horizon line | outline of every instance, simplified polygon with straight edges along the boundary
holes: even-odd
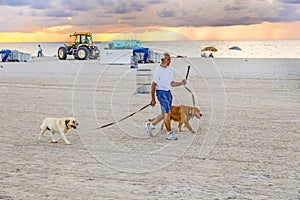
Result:
[[[191,40],[185,39],[187,40],[182,39],[178,40],[140,40],[138,41],[145,42],[166,42],[183,41],[287,41],[300,40],[300,38],[298,39],[243,39],[235,40],[231,39],[225,40],[215,40],[211,39],[203,40]],[[0,41],[0,43],[55,43],[66,42],[70,42],[68,41],[16,41],[18,42],[12,41]],[[111,42],[115,40],[110,40],[104,41],[98,40],[96,41],[92,41],[95,43],[99,43],[103,42],[103,43],[107,42]],[[124,41],[129,40],[127,41],[134,40],[139,40],[137,39],[115,39],[118,40],[122,40]]]

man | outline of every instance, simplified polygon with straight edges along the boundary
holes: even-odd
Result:
[[[148,134],[152,136],[152,129],[154,129],[156,124],[160,122],[163,118],[165,125],[167,131],[168,131],[166,139],[171,140],[176,140],[177,138],[175,134],[171,129],[171,118],[170,120],[171,115],[172,95],[170,91],[171,87],[181,86],[187,84],[185,79],[179,82],[174,82],[174,76],[172,71],[169,67],[171,60],[169,53],[164,53],[161,58],[161,62],[160,66],[156,67],[153,77],[153,81],[151,87],[151,100],[150,105],[154,107],[156,103],[155,94],[161,106],[161,114],[156,117],[152,123],[148,122],[146,123],[146,127]]]
[[[37,57],[43,57],[42,49],[40,45],[38,45],[38,52]]]

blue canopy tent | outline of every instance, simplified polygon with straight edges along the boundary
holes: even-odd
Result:
[[[0,49],[0,54],[4,54],[4,56],[2,58],[2,62],[5,62],[6,61],[8,57],[11,52],[11,51],[7,49],[3,50],[5,49],[1,50]]]
[[[143,59],[143,63],[146,63],[147,62],[148,54],[149,54],[148,51],[149,53],[149,48],[136,48],[134,49],[133,50],[133,55],[134,57],[135,53],[144,53]]]

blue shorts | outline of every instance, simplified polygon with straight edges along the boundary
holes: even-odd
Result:
[[[156,95],[157,97],[159,102],[160,102],[162,114],[166,113],[171,111],[172,99],[172,95],[170,91],[158,90],[156,91]]]

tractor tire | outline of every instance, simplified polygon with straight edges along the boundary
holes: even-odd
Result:
[[[80,60],[85,60],[89,58],[89,51],[87,47],[83,46],[79,47],[76,53],[75,59],[76,58]]]
[[[58,51],[58,58],[61,60],[66,60],[67,56],[67,49],[63,46],[59,48]]]

